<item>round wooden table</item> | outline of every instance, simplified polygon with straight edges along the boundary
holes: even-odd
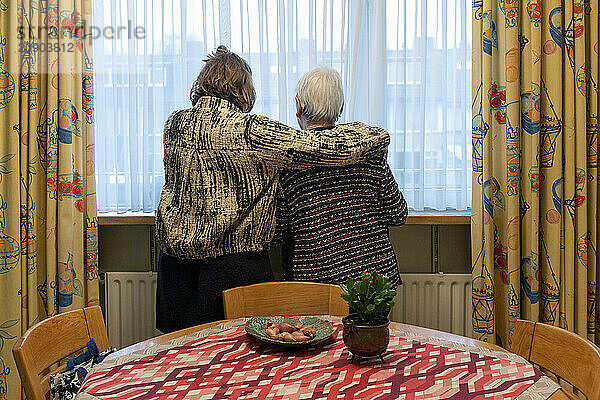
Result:
[[[418,335],[462,344],[467,346],[471,346],[485,348],[496,351],[507,352],[508,351],[496,345],[457,335],[435,330],[410,325],[394,322],[389,325],[392,330],[399,330],[409,332]],[[124,348],[108,356],[107,360],[116,358],[160,344],[165,343],[173,339],[206,329],[231,320],[220,320],[192,327],[153,338],[147,340]],[[572,399],[563,389],[553,394],[548,400]]]

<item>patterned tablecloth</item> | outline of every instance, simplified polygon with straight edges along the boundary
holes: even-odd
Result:
[[[355,359],[353,364],[349,363],[349,354],[342,340],[342,327],[339,319],[328,317],[336,328],[333,339],[320,346],[293,351],[262,343],[245,333],[244,328],[245,319],[238,319],[137,352],[102,363],[91,371],[76,398],[80,400],[101,399],[306,399],[338,398],[393,399],[476,399],[491,398],[514,399],[546,399],[560,387],[518,356],[414,335],[408,332],[392,330],[389,347],[382,364],[378,359]]]

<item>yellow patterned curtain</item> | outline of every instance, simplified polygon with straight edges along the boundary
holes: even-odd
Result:
[[[49,316],[98,302],[97,245],[97,225],[94,174],[94,155],[91,42],[83,35],[91,20],[91,0],[0,0],[0,338],[0,399],[20,398],[21,391],[18,374],[11,351],[15,340],[31,326]]]
[[[597,282],[600,276],[597,269],[598,143],[599,66],[598,61],[599,22],[598,1],[578,0],[565,1],[557,0],[476,0],[473,4],[473,200],[472,224],[473,284],[473,331],[477,339],[509,345],[516,318],[521,318],[558,325],[600,344]]]

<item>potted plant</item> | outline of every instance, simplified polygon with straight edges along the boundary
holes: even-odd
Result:
[[[349,277],[345,284],[340,285],[342,292],[341,297],[348,302],[351,314],[343,318],[343,341],[353,355],[351,362],[355,356],[366,357],[379,356],[383,363],[382,353],[387,349],[389,341],[389,320],[387,316],[394,302],[396,291],[392,289],[388,278],[375,272],[365,272],[358,281]]]

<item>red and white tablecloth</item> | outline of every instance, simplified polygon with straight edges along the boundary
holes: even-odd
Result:
[[[349,354],[342,340],[342,328],[339,319],[329,317],[336,329],[332,340],[320,346],[294,350],[288,350],[265,344],[247,335],[244,330],[245,319],[235,320],[134,353],[102,363],[90,372],[76,398],[80,400],[103,399],[321,399],[325,398],[372,399],[546,399],[560,387],[518,356],[414,335],[408,332],[392,330],[389,346],[382,363],[376,359],[362,359],[349,363]]]

